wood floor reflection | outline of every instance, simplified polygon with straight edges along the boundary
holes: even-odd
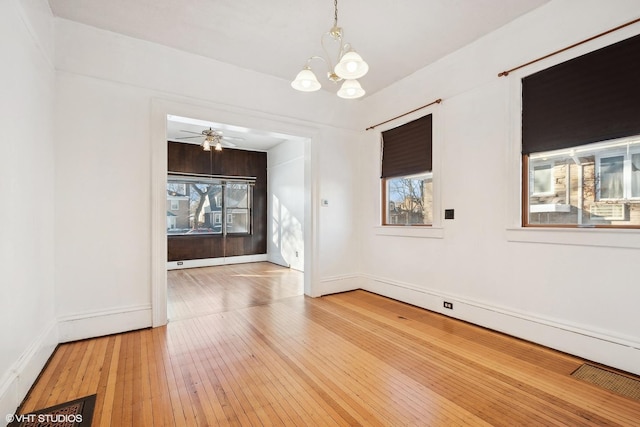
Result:
[[[280,299],[303,295],[303,276],[302,272],[265,262],[259,263],[239,264],[168,271],[167,277],[168,287],[168,298],[167,307],[169,320],[173,321],[231,310],[266,304]]]

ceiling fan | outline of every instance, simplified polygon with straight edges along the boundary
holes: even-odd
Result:
[[[175,139],[181,139],[204,138],[201,144],[204,151],[210,151],[213,145],[215,151],[221,151],[223,146],[228,147],[234,147],[237,145],[227,140],[232,138],[230,137],[224,137],[222,132],[210,128],[202,131],[200,133],[186,130],[182,130],[180,131],[193,134],[196,136],[191,136],[179,137]],[[238,138],[234,137],[232,139],[243,140],[243,138]]]

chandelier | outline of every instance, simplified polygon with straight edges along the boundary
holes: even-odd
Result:
[[[362,97],[365,93],[357,79],[361,78],[367,73],[369,68],[367,63],[363,60],[359,54],[354,51],[351,44],[344,42],[342,28],[338,27],[338,11],[337,0],[334,0],[334,23],[332,28],[321,36],[321,45],[326,57],[316,56],[312,56],[308,58],[304,67],[297,75],[295,79],[291,84],[294,89],[305,92],[312,92],[320,89],[321,85],[312,70],[310,64],[312,60],[318,59],[324,62],[328,68],[327,76],[330,81],[337,83],[344,80],[343,84],[336,94],[340,97],[347,99],[353,99]],[[326,45],[326,43],[332,43],[338,46],[337,53],[337,58],[334,65]]]

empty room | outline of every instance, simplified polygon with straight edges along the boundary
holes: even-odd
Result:
[[[0,414],[6,425],[174,426],[241,425],[638,425],[640,418],[640,50],[640,2],[636,0],[295,1],[4,0],[0,2],[1,106],[0,209]]]

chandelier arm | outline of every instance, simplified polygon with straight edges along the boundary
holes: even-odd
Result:
[[[337,37],[331,32],[324,33],[321,39],[321,46],[325,54],[326,58],[323,58],[328,67],[330,75],[334,75],[334,69],[335,67],[342,57],[344,53],[344,47],[342,33],[341,28]],[[325,38],[328,38],[339,43],[337,54],[336,63],[334,64],[332,60],[332,56],[329,52],[325,43]],[[331,80],[335,77],[330,77]]]
[[[323,62],[327,65],[328,65],[327,61],[324,57],[315,55],[310,57],[309,57],[306,62],[306,65],[309,66],[312,60],[317,59],[321,60]]]

